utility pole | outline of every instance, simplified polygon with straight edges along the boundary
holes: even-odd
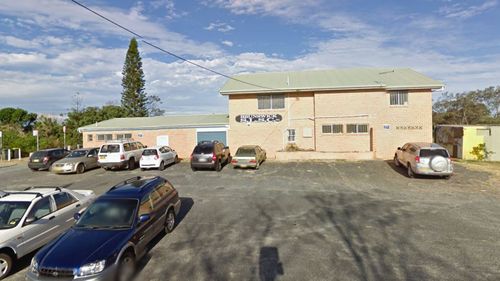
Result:
[[[66,149],[66,126],[63,126],[63,139],[64,147],[62,148]]]
[[[33,130],[33,136],[36,136],[36,144],[37,142],[36,146],[36,150],[38,151],[40,150],[39,147],[39,134],[38,130]]]

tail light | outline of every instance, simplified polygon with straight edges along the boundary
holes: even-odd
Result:
[[[420,163],[420,157],[419,156],[415,156],[415,161],[416,163]]]
[[[143,161],[144,160],[144,156],[141,156],[141,159],[139,160]]]
[[[231,163],[234,164],[238,163],[238,160],[234,159],[232,159]]]
[[[43,162],[46,163],[49,161],[49,156],[48,158],[47,156],[43,158]]]
[[[250,163],[256,163],[256,161],[257,160],[253,159],[248,162]]]
[[[125,160],[125,155],[123,154],[120,155],[120,160]]]
[[[154,157],[154,160],[158,160],[159,158],[158,154],[157,156],[156,154]]]
[[[216,154],[213,153],[212,156],[212,160],[215,161],[217,160],[217,158]]]

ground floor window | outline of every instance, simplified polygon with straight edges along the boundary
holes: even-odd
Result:
[[[325,134],[339,134],[343,133],[343,125],[341,124],[330,124],[326,125],[322,125],[322,133]]]
[[[288,129],[287,132],[288,142],[295,142],[295,139],[296,133],[295,129]]]
[[[97,136],[97,140],[100,141],[105,141],[112,140],[112,136],[114,135],[111,134],[98,134]]]
[[[351,134],[362,133],[368,133],[368,124],[347,124],[346,129],[347,129],[347,133],[353,133]]]
[[[126,134],[116,134],[116,138],[117,140],[126,139],[130,139],[132,138],[132,134],[128,133],[124,133]]]
[[[92,142],[93,140],[93,134],[88,134],[87,137],[87,141]]]

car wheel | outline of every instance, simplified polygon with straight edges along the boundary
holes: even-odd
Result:
[[[12,268],[13,263],[12,258],[10,255],[4,253],[0,253],[0,279],[2,279],[6,277],[10,272]]]
[[[81,174],[85,172],[85,166],[82,164],[78,164],[76,169],[76,173],[79,174]]]
[[[198,171],[197,170],[196,168],[192,167],[191,166],[191,170],[194,172]]]
[[[162,171],[165,169],[165,166],[163,161],[162,161],[159,166],[159,170]]]
[[[135,272],[135,258],[133,254],[128,251],[124,253],[124,254],[120,260],[118,273],[117,274],[117,281],[130,281],[133,279]]]
[[[34,168],[33,168],[31,168],[30,167],[31,171],[35,172],[39,170]]]
[[[407,174],[409,178],[414,178],[415,175],[411,167],[411,165],[409,162],[407,165]]]
[[[128,162],[128,170],[134,170],[135,168],[135,162],[134,158],[130,158]]]
[[[394,161],[394,165],[397,167],[401,166],[400,165],[400,163],[397,157],[397,155],[395,155],[393,161]]]
[[[222,164],[220,160],[217,160],[216,163],[216,171],[219,172],[220,172],[222,168]]]
[[[176,219],[174,211],[171,209],[168,210],[165,220],[164,232],[167,233],[171,233],[174,229],[176,225]]]

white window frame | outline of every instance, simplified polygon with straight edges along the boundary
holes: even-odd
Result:
[[[93,140],[93,134],[87,134],[87,140],[88,142],[92,142]]]
[[[370,129],[369,124],[363,123],[355,124],[357,123],[348,123],[350,124],[346,124],[346,133],[349,134],[368,134]],[[355,126],[356,130],[355,132],[349,132],[348,130],[349,126]],[[366,126],[367,129],[366,132],[360,132],[359,128],[362,126]]]
[[[390,91],[389,94],[389,102],[390,106],[407,106],[408,104],[408,91]]]
[[[296,129],[288,129],[286,130],[287,134],[287,142],[290,143],[295,143],[296,141]]]
[[[286,100],[285,95],[283,94],[270,94],[268,95],[258,95],[257,97],[257,101],[258,105],[257,106],[258,110],[262,110],[281,109],[285,109],[286,105],[285,106]],[[261,98],[269,98],[269,107],[261,108],[260,101]],[[278,97],[283,99],[283,101],[282,108],[280,105],[279,107],[274,104],[274,99],[278,100]]]
[[[339,135],[344,133],[344,128],[343,124],[323,124],[322,127],[322,134],[329,135]],[[336,126],[340,126],[340,132],[335,132],[334,127]],[[326,134],[323,129],[324,127],[328,127],[330,128],[330,132],[326,132]]]

